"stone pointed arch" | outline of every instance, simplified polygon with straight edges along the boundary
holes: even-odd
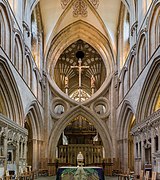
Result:
[[[11,17],[9,12],[8,7],[4,1],[0,1],[0,38],[1,36],[0,40],[0,44],[8,56],[11,57],[11,36],[12,24]]]
[[[146,42],[146,38],[147,40],[146,35],[146,31],[144,28],[140,33],[137,44],[137,60],[138,58],[137,63],[137,70],[138,76],[144,68],[147,62],[147,57]]]
[[[160,70],[159,72],[160,66],[160,55],[154,59],[154,60],[146,77],[141,91],[140,96],[138,103],[137,110],[137,119],[139,123],[149,116],[154,112],[154,106],[156,102],[155,101],[157,100],[160,93]]]
[[[3,114],[3,111],[6,117],[14,121],[18,124],[22,126],[24,125],[23,118],[24,120],[24,113],[21,99],[19,91],[15,80],[11,70],[8,64],[5,59],[1,56],[0,57],[0,93],[2,100],[0,103],[1,104],[0,106],[3,108],[1,113]]]
[[[81,39],[88,43],[100,54],[103,59],[104,63],[108,69],[107,70],[107,75],[111,74],[114,70],[115,60],[113,54],[112,48],[111,48],[109,40],[96,29],[91,25],[81,20],[79,20],[69,25],[65,28],[58,34],[55,37],[52,41],[50,45],[50,48],[47,55],[46,60],[46,68],[49,74],[53,77],[53,73],[54,67],[61,53],[70,45],[74,42],[80,39]]]
[[[32,57],[29,49],[28,46],[25,46],[25,57],[23,63],[24,61],[23,66],[23,77],[25,80],[27,84],[31,89],[32,87],[32,75],[33,71],[32,73],[33,67]]]
[[[43,121],[42,114],[40,110],[40,108],[37,101],[35,100],[36,101],[32,101],[28,108],[26,110],[25,117],[27,117],[28,115],[29,119],[29,120],[31,124],[33,136],[33,138],[41,140],[42,138],[43,132],[42,134]]]
[[[129,157],[130,157],[129,153],[132,153],[129,150],[129,132],[131,129],[132,124],[133,126],[133,116],[134,118],[133,108],[131,106],[129,101],[125,100],[124,100],[120,110],[119,117],[118,115],[119,119],[117,126],[118,128],[117,132],[118,145],[118,149],[120,157],[120,167],[125,171],[127,170],[130,165]],[[133,145],[133,140],[132,143]],[[132,152],[133,154],[133,149]]]
[[[13,63],[21,75],[22,75],[23,71],[23,45],[22,41],[23,42],[21,34],[19,31],[20,30],[15,29],[14,40],[14,48],[13,48],[14,50]]]
[[[149,15],[148,26],[147,28],[149,32],[148,35],[149,35],[148,39],[149,39],[148,45],[149,43],[149,58],[150,58],[155,50],[158,46],[160,42],[160,14],[160,0],[156,0],[158,1],[154,1],[151,7],[151,10]]]
[[[118,135],[119,139],[121,139],[126,138],[126,137],[128,133],[129,122],[128,120],[130,119],[131,115],[134,115],[135,113],[129,101],[125,100],[124,99],[119,115],[119,119],[118,126],[119,130],[118,131]]]
[[[98,119],[98,117],[90,113],[89,114],[89,110],[82,106],[78,106],[76,107],[75,107],[66,113],[66,115],[62,118],[57,121],[51,131],[51,132],[48,143],[49,158],[52,162],[56,158],[55,154],[57,145],[61,134],[67,125],[73,118],[77,117],[77,115],[81,115],[85,117],[94,125],[98,132],[102,140],[104,148],[105,148],[106,156],[108,157],[112,157],[113,153],[112,148],[112,142],[109,130],[106,126],[105,122],[101,121],[103,120]]]
[[[42,113],[41,113],[39,105],[37,101],[35,100],[36,101],[32,101],[28,108],[26,110],[25,123],[25,127],[28,131],[28,151],[27,155],[28,165],[31,165],[33,170],[37,170],[37,169],[39,166],[42,156],[42,152],[40,148],[41,148],[43,141],[43,134],[44,136],[43,129],[43,124]]]

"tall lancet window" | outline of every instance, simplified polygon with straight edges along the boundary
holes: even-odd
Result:
[[[121,12],[120,16],[119,29],[119,47],[120,53],[119,51],[120,55],[120,62],[119,64],[121,70],[124,65],[126,61],[127,57],[129,53],[130,47],[130,15],[127,9],[123,3],[121,4],[121,8],[120,12]]]
[[[42,37],[42,29],[41,16],[40,11],[39,4],[38,4],[33,11],[31,17],[31,49],[33,58],[39,70],[42,69],[42,54],[43,50]]]
[[[157,48],[160,43],[160,10],[159,13],[157,17],[155,28],[155,37],[156,35],[155,40],[155,47]]]
[[[3,30],[4,28],[2,23],[3,23],[2,19],[3,21],[1,14],[0,15],[0,44],[3,48],[4,46],[4,42],[3,38],[4,38],[3,34]]]
[[[129,40],[130,35],[129,37],[130,31],[130,22],[129,24],[130,20],[130,17],[128,11],[126,11],[124,15],[124,19],[123,30],[123,44],[124,54],[123,55],[124,61],[127,57],[129,52],[130,44],[130,38]]]

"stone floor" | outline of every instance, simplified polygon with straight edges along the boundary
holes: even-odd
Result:
[[[50,176],[52,177],[39,177],[38,180],[56,180],[56,177],[54,176]],[[105,180],[118,180],[118,178],[116,177],[111,177],[107,176],[109,177],[105,177]]]

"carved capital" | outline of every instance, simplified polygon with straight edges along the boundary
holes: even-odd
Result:
[[[136,44],[132,47],[131,52],[131,56],[135,56],[136,54]]]
[[[134,32],[137,31],[138,23],[138,21],[137,21],[132,25],[131,30],[131,36],[133,36]]]
[[[28,38],[30,35],[30,30],[28,24],[24,21],[22,22],[23,28],[27,33]]]

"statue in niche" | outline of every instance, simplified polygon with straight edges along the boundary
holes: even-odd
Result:
[[[69,80],[68,76],[65,76],[64,85],[65,83],[65,88],[68,88],[69,84]]]
[[[95,78],[93,74],[91,77],[91,88],[95,88]]]
[[[68,145],[68,140],[64,133],[64,130],[62,136],[63,145]]]

